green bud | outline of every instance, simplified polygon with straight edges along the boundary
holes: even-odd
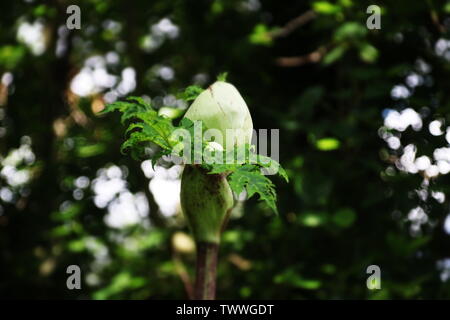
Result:
[[[221,233],[226,223],[233,204],[233,194],[224,174],[209,174],[199,166],[190,165],[186,165],[182,174],[180,198],[183,212],[193,233],[194,239],[198,242],[219,243]]]
[[[219,243],[221,234],[233,205],[233,195],[225,175],[215,175],[209,174],[199,166],[186,165],[182,176],[181,187],[181,203],[182,209],[197,242]],[[222,141],[216,140],[207,144],[206,150],[211,151],[232,150],[234,146],[239,146],[251,143],[253,128],[252,119],[248,107],[236,88],[231,84],[221,81],[217,81],[201,93],[195,100],[184,116],[192,121],[200,120],[209,129],[217,129],[222,136]]]

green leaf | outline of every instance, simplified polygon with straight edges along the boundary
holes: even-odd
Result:
[[[268,46],[272,44],[272,38],[269,31],[268,27],[264,24],[257,24],[254,28],[252,32],[249,37],[249,41],[254,44],[259,45],[263,45]]]
[[[125,153],[126,149],[133,147],[134,147],[138,144],[144,142],[151,142],[152,140],[152,138],[147,136],[141,132],[137,131],[138,132],[133,132],[126,141],[122,144],[121,148],[121,152]]]
[[[147,109],[151,109],[151,104],[143,99],[142,97],[134,96],[130,96],[125,99],[128,101],[133,102],[133,101],[138,103],[140,105],[146,108]]]
[[[450,13],[450,2],[447,2],[444,6],[443,8],[444,12],[449,13]]]
[[[180,127],[184,128],[185,129],[189,129],[193,127],[194,126],[194,122],[188,118],[183,118],[180,123]]]
[[[312,6],[314,11],[320,14],[329,15],[335,14],[340,12],[341,11],[341,7],[335,4],[331,3],[327,1],[318,1],[312,4]]]
[[[275,276],[274,282],[278,284],[286,284],[290,286],[296,287],[309,290],[315,290],[320,288],[321,284],[321,280],[312,279],[308,279],[304,278],[292,269],[288,269],[283,272]]]
[[[16,68],[17,66],[23,59],[25,57],[26,51],[24,47],[19,45],[19,46],[6,45],[0,47],[0,66],[1,66],[8,70],[12,70]]]
[[[132,119],[132,118],[137,116],[138,113],[146,113],[157,116],[157,112],[151,108],[151,105],[143,100],[142,98],[138,97],[130,97],[126,99],[128,101],[117,101],[113,103],[107,105],[99,114],[104,114],[116,111],[120,111],[122,113],[121,122],[124,123],[128,120]]]
[[[337,211],[332,218],[333,222],[337,225],[344,228],[348,227],[352,225],[356,219],[356,215],[354,211],[348,208],[344,208]]]
[[[254,171],[253,167],[248,165],[243,166],[239,167],[229,176],[229,183],[231,188],[236,194],[240,194],[245,189],[247,192],[249,198],[256,194],[260,195],[259,196],[259,200],[263,201],[276,213],[278,213],[276,206],[276,194],[275,187],[269,178],[263,175],[258,171]]]
[[[366,35],[368,31],[368,30],[366,26],[358,22],[346,22],[337,29],[334,34],[334,40],[341,42],[345,40],[350,40],[359,39]]]
[[[364,62],[371,63],[375,62],[378,57],[378,51],[375,47],[368,43],[364,43],[364,44],[360,46],[360,50],[359,53],[360,57]]]
[[[317,227],[325,223],[327,219],[326,218],[326,214],[322,212],[306,212],[299,215],[299,219],[300,223],[307,227],[311,227],[312,228]]]
[[[319,150],[326,151],[331,151],[339,148],[340,146],[340,141],[334,138],[324,138],[317,141],[316,142],[316,146]]]
[[[188,87],[187,87],[181,95],[178,97],[188,102],[194,100],[205,90],[199,86],[195,85],[193,85]]]
[[[256,154],[257,164],[265,168],[274,167],[276,172],[287,182],[289,182],[289,178],[286,172],[278,162],[274,160],[269,157],[261,155],[258,154],[257,156]]]
[[[343,45],[341,45],[333,49],[328,53],[325,56],[323,60],[323,64],[325,65],[329,65],[335,62],[341,58],[343,56],[347,49],[347,47]]]
[[[106,150],[106,146],[103,144],[91,144],[93,145],[88,145],[80,146],[77,150],[78,156],[82,158],[86,158],[96,156],[103,153]]]
[[[349,7],[353,6],[353,4],[352,0],[339,0],[338,2],[340,6],[345,7]]]
[[[115,275],[111,280],[107,286],[99,290],[94,293],[94,298],[99,300],[108,299],[126,290],[130,290],[139,288],[143,287],[146,283],[145,278],[141,277],[134,276],[127,271],[124,271]]]

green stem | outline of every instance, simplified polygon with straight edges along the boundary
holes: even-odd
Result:
[[[214,300],[216,291],[216,276],[219,244],[215,243],[203,242],[197,242],[197,253],[196,276],[196,281],[195,288],[194,299],[199,300]]]

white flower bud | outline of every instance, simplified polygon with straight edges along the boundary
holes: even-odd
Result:
[[[238,146],[251,142],[253,127],[252,119],[248,108],[244,100],[236,88],[231,84],[221,81],[217,81],[199,95],[195,100],[184,116],[192,121],[201,120],[208,129],[216,129],[220,131],[223,137],[222,144],[226,150],[231,150],[235,145]],[[229,139],[231,144],[227,143]],[[231,134],[233,136],[226,137]]]

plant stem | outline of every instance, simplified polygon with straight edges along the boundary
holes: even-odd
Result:
[[[217,265],[218,253],[219,245],[215,243],[203,242],[197,242],[197,253],[196,276],[194,299],[199,300],[214,300],[216,291],[216,277]]]

